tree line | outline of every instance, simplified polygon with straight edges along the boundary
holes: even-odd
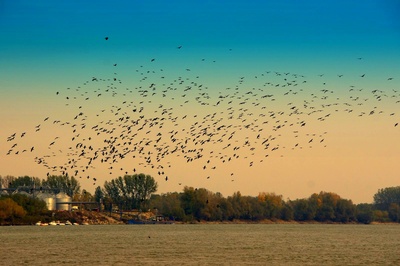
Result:
[[[154,210],[172,220],[188,222],[203,221],[228,221],[241,220],[258,222],[265,219],[306,222],[310,221],[348,223],[370,223],[374,221],[383,222],[400,222],[400,186],[379,189],[377,193],[373,196],[374,202],[370,203],[355,204],[349,199],[341,198],[338,194],[331,192],[324,192],[314,193],[307,198],[292,200],[285,200],[281,194],[261,192],[256,196],[245,196],[238,191],[227,197],[218,192],[214,193],[204,188],[184,187],[182,192],[172,192],[160,194],[156,194],[158,185],[154,178],[149,175],[141,174],[134,174],[116,178],[105,182],[103,187],[97,186],[94,195],[84,190],[81,191],[79,181],[73,177],[63,176],[49,176],[44,180],[27,176],[17,177],[0,177],[1,189],[16,188],[32,194],[47,190],[63,192],[72,197],[74,201],[93,201],[100,202],[107,211],[118,210],[122,211],[135,209],[145,211]],[[13,200],[11,196],[2,195],[0,199],[0,219],[4,219],[6,207],[14,204],[10,200],[23,207],[23,211],[15,206],[16,214],[23,215],[27,212],[22,199]]]
[[[43,192],[48,192],[56,194],[62,192],[66,194],[71,197],[81,192],[81,188],[79,182],[75,177],[65,176],[48,175],[46,179],[41,179],[37,177],[23,176],[18,177],[10,176],[0,177],[0,188],[11,193],[16,190],[20,192],[23,191],[28,193]]]
[[[371,203],[371,212],[368,210],[360,210],[357,205],[353,204],[351,200],[343,199],[335,193],[327,192],[314,193],[308,198],[292,200],[284,200],[282,196],[274,193],[267,193],[263,192],[256,196],[244,196],[239,192],[235,192],[232,196],[224,197],[219,193],[213,193],[203,188],[197,189],[190,187],[185,187],[182,193],[175,192],[158,195],[153,195],[151,203],[163,214],[171,219],[183,221],[226,221],[243,220],[256,222],[261,221],[266,219],[274,221],[278,220],[306,222],[309,221],[346,223],[354,222],[371,223],[374,219],[374,215],[372,211],[373,207]]]

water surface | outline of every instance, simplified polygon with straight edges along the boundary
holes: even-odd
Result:
[[[139,263],[143,265],[219,265],[223,264],[250,265],[400,265],[400,225],[306,225],[228,224],[176,225],[116,225],[94,226],[49,226],[45,227],[31,226],[0,227],[1,242],[0,265],[43,265],[47,264],[58,265],[130,265]]]

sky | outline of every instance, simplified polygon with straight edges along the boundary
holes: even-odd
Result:
[[[378,189],[399,185],[398,163],[400,159],[400,74],[400,5],[398,1],[117,1],[5,1],[0,1],[0,175],[47,177],[47,173],[76,175],[85,190],[94,191],[95,187],[121,175],[143,172],[156,178],[159,193],[182,191],[184,186],[202,187],[228,196],[239,190],[244,195],[256,195],[260,192],[274,192],[290,199],[304,198],[321,191],[334,192],[356,203],[371,202]]]

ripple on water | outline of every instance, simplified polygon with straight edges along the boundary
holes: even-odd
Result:
[[[129,225],[41,227],[33,226],[9,227],[0,227],[2,246],[0,261],[1,265],[34,265],[43,264],[64,265],[123,265],[135,263],[148,264],[161,263],[165,265],[182,264],[220,264],[319,265],[323,264],[352,265],[400,265],[400,239],[393,236],[400,235],[400,225],[300,225],[232,224],[180,225]]]

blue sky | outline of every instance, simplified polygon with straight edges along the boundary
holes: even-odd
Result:
[[[395,47],[393,41],[398,43],[400,34],[399,5],[397,1],[307,1],[303,2],[291,1],[159,1],[97,1],[56,1],[2,1],[0,24],[2,28],[1,46],[9,51],[16,49],[45,53],[76,52],[92,48],[99,39],[106,35],[119,40],[119,47],[156,47],[165,50],[169,45],[184,44],[203,47],[264,47],[279,48],[283,50],[300,46],[313,50],[340,48],[338,50],[355,49],[358,45],[361,51],[375,45],[384,43],[389,47]]]
[[[338,68],[348,64],[348,60],[358,57],[367,58],[390,69],[398,67],[400,40],[400,4],[396,1],[219,1],[116,1],[112,2],[106,1],[2,1],[0,5],[0,55],[3,60],[0,63],[1,73],[6,76],[32,73],[32,76],[49,75],[59,76],[68,69],[93,69],[93,64],[101,65],[105,62],[126,60],[132,62],[155,57],[174,58],[175,46],[184,45],[187,58],[205,57],[209,55],[225,58],[233,57],[236,62],[258,67],[271,63],[276,69],[301,68],[304,72],[308,67],[313,71],[327,65]],[[101,42],[106,35],[110,37],[110,43]],[[234,56],[225,52],[232,48]]]

